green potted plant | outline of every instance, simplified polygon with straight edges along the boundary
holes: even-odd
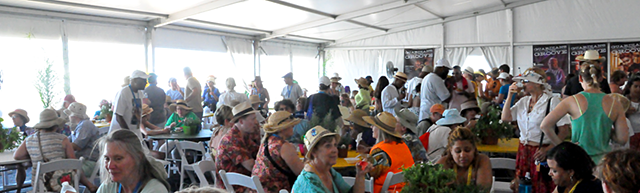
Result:
[[[108,105],[103,105],[101,108],[100,113],[100,117],[99,115],[98,119],[105,119],[107,123],[108,122],[111,122],[113,114],[112,108],[112,104],[110,103],[106,104]]]
[[[453,184],[456,178],[455,172],[451,169],[444,169],[442,165],[434,165],[431,163],[420,163],[408,168],[403,168],[404,179],[406,183],[402,190],[402,193],[482,193],[489,192],[481,187],[474,185],[459,185]]]
[[[197,134],[197,130],[198,126],[200,123],[200,121],[192,118],[187,117],[187,118],[184,119],[184,124],[182,128],[183,129],[183,133],[187,135],[193,135]]]
[[[471,128],[473,132],[477,134],[482,144],[491,145],[495,145],[498,143],[498,139],[505,139],[510,140],[514,134],[513,127],[510,123],[501,121],[501,116],[502,110],[499,106],[491,105],[487,107],[486,112],[481,114],[481,116],[476,123],[475,127]]]
[[[4,128],[2,125],[2,121],[4,121],[1,117],[0,119],[0,152],[3,152],[7,150],[12,150],[16,148],[21,144],[24,139],[23,135],[20,133],[19,129],[15,127],[13,128]]]
[[[340,137],[340,141],[338,143],[338,157],[341,158],[345,158],[348,156],[349,146],[351,141],[351,137],[347,134],[345,134]]]

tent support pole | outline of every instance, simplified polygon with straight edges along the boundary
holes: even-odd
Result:
[[[514,62],[514,25],[513,10],[512,8],[506,10],[507,18],[509,21],[508,20],[509,30],[509,39],[510,43],[509,50],[510,59],[509,63],[511,67],[513,70],[513,74],[517,74],[515,72],[515,68],[516,66]]]

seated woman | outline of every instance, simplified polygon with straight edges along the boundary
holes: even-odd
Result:
[[[17,109],[7,114],[11,117],[15,127],[19,128],[19,130],[24,133],[23,134],[24,136],[28,136],[34,133],[35,132],[33,128],[25,126],[30,120],[26,111],[22,109]]]
[[[476,116],[480,113],[480,109],[477,105],[477,101],[473,100],[469,100],[461,104],[461,113],[460,115],[465,118],[466,118],[466,121],[462,124],[466,127],[471,129],[471,128],[475,127],[476,123],[477,123]]]
[[[219,145],[222,138],[230,129],[234,125],[231,121],[233,118],[232,108],[228,106],[224,105],[216,109],[214,115],[219,126],[213,130],[212,136],[210,140],[209,145],[211,152],[211,156],[212,160],[215,160],[215,157],[218,155],[216,150],[217,150]]]
[[[393,115],[387,112],[382,112],[375,116],[371,116],[363,117],[364,121],[372,125],[373,137],[377,139],[377,143],[371,148],[370,155],[373,160],[373,166],[375,169],[369,173],[375,179],[374,184],[374,193],[385,192],[388,190],[381,190],[383,184],[386,179],[387,173],[390,172],[396,173],[401,172],[403,168],[407,168],[414,165],[414,161],[411,152],[402,139],[402,135],[395,131],[396,119]],[[401,191],[404,186],[404,182],[400,184],[393,185],[388,188],[389,192]]]
[[[33,127],[38,131],[32,135],[28,136],[18,148],[14,154],[14,159],[21,160],[30,159],[33,165],[32,174],[32,182],[35,182],[37,167],[37,162],[46,162],[64,159],[76,159],[72,144],[68,137],[55,131],[65,124],[66,120],[62,118],[59,118],[56,111],[52,109],[44,109],[40,115],[40,122]],[[97,187],[90,182],[84,175],[81,175],[81,184],[85,185],[92,192],[96,191]],[[51,183],[45,183],[45,188],[49,191],[59,192],[60,185],[55,189],[50,186]]]
[[[597,170],[598,179],[602,179],[602,189],[607,193],[623,193],[627,192],[634,193],[640,192],[639,173],[640,175],[640,152],[635,150],[619,150],[608,153],[604,156]]]
[[[567,192],[578,193],[584,192],[595,193],[603,192],[601,182],[592,175],[595,164],[585,150],[576,144],[568,142],[562,142],[547,152],[547,162],[550,169],[549,174],[552,178],[553,181],[557,186],[553,193]]]
[[[474,184],[486,188],[487,190],[491,188],[492,184],[492,166],[489,157],[483,154],[478,153],[476,145],[478,142],[474,133],[469,128],[460,127],[453,130],[448,138],[449,143],[446,151],[444,155],[436,164],[442,164],[445,169],[452,169],[456,172],[457,176],[455,184],[465,184],[469,185]]]
[[[304,166],[303,162],[299,159],[298,154],[294,145],[286,141],[293,133],[293,127],[300,122],[300,119],[294,119],[291,113],[287,111],[277,111],[269,117],[268,122],[264,127],[265,135],[262,141],[258,154],[257,159],[252,171],[252,176],[258,176],[266,192],[277,192],[283,188],[291,192],[291,188]]]
[[[370,151],[372,146],[376,144],[376,140],[373,136],[373,132],[369,124],[363,120],[363,117],[367,116],[367,111],[359,109],[357,109],[350,115],[345,120],[350,122],[354,132],[350,132],[351,136],[354,140],[351,144],[355,148],[358,153],[363,154],[368,154]]]
[[[327,193],[325,192],[336,193],[350,192],[357,193],[364,193],[364,188],[365,174],[372,169],[371,164],[367,164],[363,170],[361,163],[356,163],[356,177],[354,185],[351,187],[344,181],[343,176],[331,167],[337,163],[338,153],[337,145],[339,137],[338,135],[327,130],[320,126],[316,126],[305,133],[304,142],[308,152],[305,156],[305,162],[306,164],[294,184],[291,192],[318,193]]]
[[[310,128],[309,121],[305,119],[301,119],[293,128],[293,133],[287,140],[292,143],[297,144],[303,144],[303,142],[302,138],[305,134]],[[290,100],[284,100],[277,102],[275,106],[276,107],[276,111],[282,111],[287,112],[291,114],[293,114],[295,109],[293,102]]]
[[[97,193],[113,193],[117,192],[128,193],[166,193],[170,191],[170,186],[166,180],[167,175],[162,164],[149,157],[145,156],[143,148],[136,135],[131,130],[117,130],[110,133],[106,136],[100,139],[99,145],[102,155],[101,159],[98,163],[102,163],[100,176],[104,179],[98,190]]]

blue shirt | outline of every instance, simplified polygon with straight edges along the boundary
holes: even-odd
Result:
[[[181,99],[184,99],[184,96],[177,90],[169,89],[166,91],[166,95],[171,97],[172,102],[173,101]],[[183,91],[181,92],[184,92],[184,88],[179,88]]]
[[[293,129],[294,132],[292,136],[289,140],[291,143],[302,144],[303,144],[303,142],[302,138],[310,128],[308,120],[302,119],[301,122],[294,126]]]
[[[300,174],[294,184],[292,188],[292,192],[316,193],[322,193],[329,192],[323,184],[319,177],[315,173],[302,170]],[[333,185],[333,192],[339,193],[338,192],[342,193],[349,192],[352,187],[345,182],[341,174],[338,173],[335,169],[331,168],[330,172],[332,177]]]
[[[202,96],[204,99],[204,103],[207,104],[216,104],[218,101],[214,99],[214,97],[209,93],[210,91],[209,87],[207,86],[206,85]],[[213,92],[217,99],[218,98],[219,98],[221,94],[218,89],[214,87],[214,88]]]
[[[499,94],[503,94],[505,97],[505,99],[499,104],[502,109],[503,107],[509,92],[509,86],[510,88],[511,84],[505,84],[507,85],[503,85],[500,87]],[[515,93],[512,97],[511,103],[509,107],[511,107],[515,104],[516,100],[516,96]]]
[[[79,122],[79,123],[75,129],[69,137],[70,141],[80,147],[80,150],[76,151],[75,154],[76,158],[83,157],[91,161],[97,161],[99,156],[98,148],[93,148],[95,143],[99,137],[99,132],[97,128],[89,119],[86,119]]]

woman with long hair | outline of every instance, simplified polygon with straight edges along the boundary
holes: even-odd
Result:
[[[375,101],[374,100],[375,108],[375,114],[376,114],[383,111],[382,106],[381,98],[383,89],[389,85],[389,81],[385,76],[381,76],[378,80],[378,83],[375,89],[374,95]]]
[[[562,193],[566,192],[577,193],[585,192],[592,193],[603,193],[602,189],[601,182],[592,175],[595,164],[590,158],[590,156],[578,145],[568,142],[563,142],[547,152],[547,162],[550,169],[549,174],[554,182],[557,186],[553,193]]]
[[[167,175],[162,164],[158,162],[153,158],[146,156],[143,148],[137,136],[129,130],[117,130],[110,133],[106,136],[100,139],[99,145],[102,156],[100,159],[101,167],[100,175],[103,182],[97,192],[100,193],[112,193],[116,192],[131,193],[166,193],[170,191],[170,186],[166,179]]]
[[[209,145],[211,151],[211,155],[214,161],[217,154],[217,150],[221,140],[224,135],[229,131],[232,126],[233,128],[233,122],[230,122],[233,118],[232,108],[228,106],[224,105],[215,110],[214,115],[219,126],[215,129],[210,140]]]
[[[464,184],[469,185],[473,184],[481,186],[487,189],[490,189],[492,184],[492,176],[491,163],[489,157],[478,152],[476,145],[478,142],[475,134],[467,128],[460,127],[452,131],[448,139],[449,144],[447,146],[447,150],[444,155],[436,164],[442,164],[445,169],[453,169],[456,174],[455,184]]]
[[[554,110],[549,113],[543,121],[540,127],[546,136],[548,136],[554,145],[560,144],[563,140],[555,132],[554,125],[567,114],[571,116],[572,120],[571,141],[582,147],[591,157],[594,162],[598,163],[605,154],[611,151],[609,143],[611,141],[620,144],[625,144],[628,140],[628,128],[625,117],[624,111],[621,104],[600,90],[599,79],[603,78],[601,68],[596,64],[591,64],[585,61],[582,65],[579,75],[579,81],[584,89],[584,91],[564,99]]]

